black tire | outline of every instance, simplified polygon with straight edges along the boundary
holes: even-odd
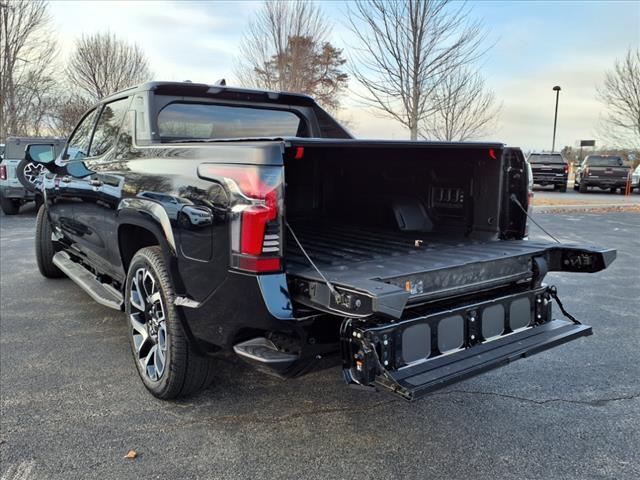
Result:
[[[16,215],[19,211],[21,204],[20,200],[13,199],[9,198],[5,198],[4,196],[0,195],[0,207],[5,215]]]
[[[588,192],[588,188],[586,184],[582,182],[579,185],[579,192],[582,193],[586,193]]]
[[[615,194],[617,192],[617,188],[615,187],[611,187],[609,190],[609,191],[611,194]]]
[[[575,190],[573,191],[578,191],[579,189],[579,184],[575,183],[574,184],[573,189]]]
[[[134,255],[128,271],[125,294],[125,310],[131,347],[135,365],[142,381],[151,394],[160,399],[170,399],[189,395],[207,387],[213,382],[214,362],[212,358],[201,355],[193,347],[184,330],[178,314],[177,307],[173,304],[174,292],[160,247],[155,246],[142,248]],[[136,286],[134,279],[140,271],[149,272],[158,284],[157,290],[160,294],[161,307],[163,314],[165,352],[162,361],[163,368],[161,374],[157,375],[157,370],[153,366],[157,379],[150,378],[148,367],[144,367],[142,357],[150,355],[143,350],[144,345],[151,344],[150,351],[154,344],[159,348],[160,344],[158,340],[154,342],[151,327],[151,321],[140,314],[141,310],[132,303],[132,291]],[[146,339],[136,346],[136,336],[141,331],[133,327],[132,314],[140,320],[145,319],[143,324],[146,329]],[[146,291],[146,287],[140,287],[140,276],[136,287]],[[143,301],[144,306],[158,305]]]
[[[47,278],[60,278],[65,276],[63,272],[53,263],[53,257],[56,252],[55,246],[52,238],[52,231],[44,204],[38,211],[36,222],[35,245],[36,260],[40,273]]]
[[[561,192],[565,192],[567,191],[567,187],[566,184],[564,185],[554,185],[554,190],[557,191]]]
[[[33,193],[37,191],[39,182],[37,179],[38,172],[48,172],[47,168],[41,164],[30,162],[23,158],[16,167],[16,176],[26,190]]]

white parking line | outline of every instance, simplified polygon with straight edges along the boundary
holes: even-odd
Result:
[[[35,464],[35,461],[31,460],[29,461],[25,461],[11,465],[5,472],[0,479],[1,480],[29,480],[32,478],[31,473]]]

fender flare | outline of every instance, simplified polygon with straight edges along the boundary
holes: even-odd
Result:
[[[156,238],[163,252],[167,266],[173,282],[176,295],[181,295],[184,290],[184,284],[178,268],[177,260],[177,246],[175,237],[168,214],[163,207],[159,204],[150,200],[135,197],[133,198],[123,199],[118,206],[117,210],[118,224],[118,237],[120,228],[127,225],[137,226],[145,229],[151,232]]]
[[[118,212],[119,224],[132,224],[147,228],[155,234],[159,240],[164,240],[170,249],[173,256],[175,256],[177,251],[175,238],[169,217],[164,208],[157,203],[150,200],[138,198],[128,198],[121,201],[117,208]]]

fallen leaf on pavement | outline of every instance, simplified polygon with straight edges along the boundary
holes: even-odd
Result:
[[[136,451],[135,450],[131,450],[123,457],[126,459],[135,459],[138,455]]]

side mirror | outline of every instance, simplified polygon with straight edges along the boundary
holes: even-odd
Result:
[[[53,144],[29,144],[25,150],[25,157],[27,161],[42,164],[47,164],[52,163],[55,159],[55,149]]]

